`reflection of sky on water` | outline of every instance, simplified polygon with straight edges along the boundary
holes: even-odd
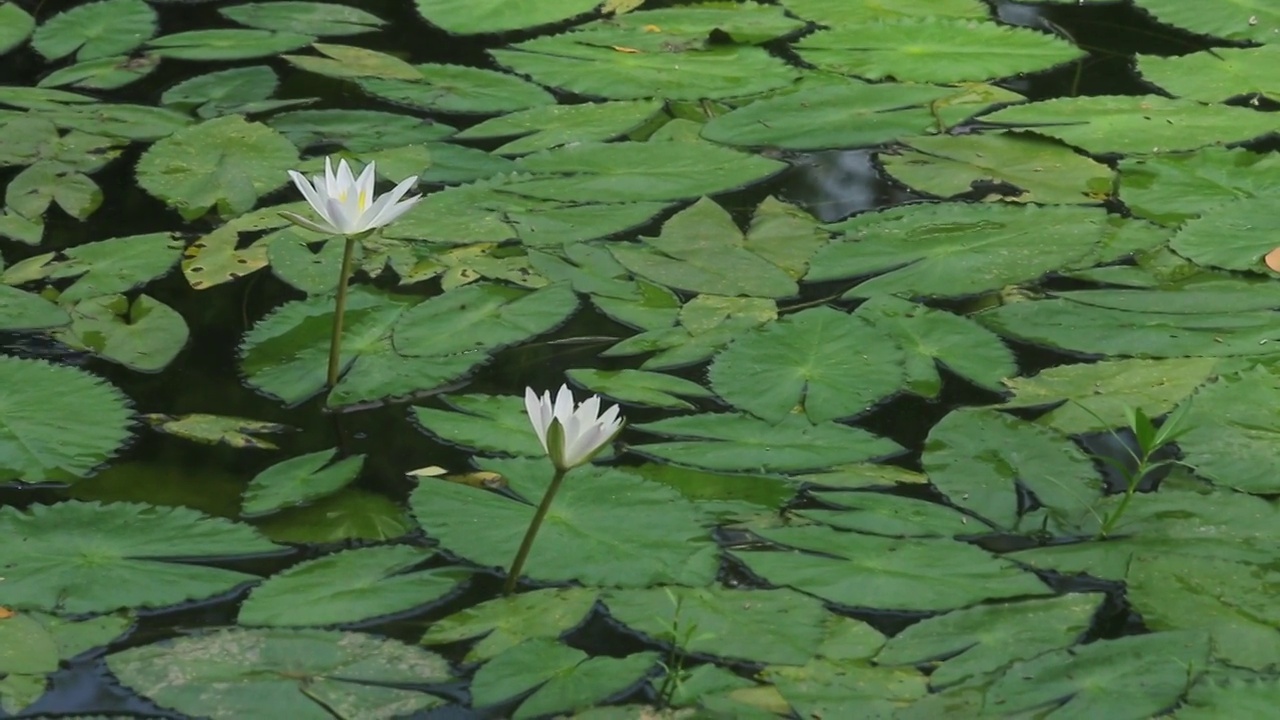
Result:
[[[832,222],[859,212],[918,199],[916,195],[882,177],[872,162],[872,151],[864,149],[824,151],[800,155],[790,159],[793,165],[786,177],[784,194],[787,200],[800,205],[823,222]]]

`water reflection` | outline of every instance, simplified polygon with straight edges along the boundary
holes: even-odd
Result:
[[[835,150],[804,154],[788,158],[794,167],[786,173],[784,195],[788,201],[801,206],[823,222],[832,222],[860,212],[919,199],[918,195],[889,181],[879,172],[872,159],[873,150]]]

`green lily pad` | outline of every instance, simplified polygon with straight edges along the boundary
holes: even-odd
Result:
[[[1119,638],[1051,651],[1035,658],[1015,663],[986,690],[986,702],[1012,713],[1054,708],[1062,717],[1105,717],[1117,720],[1143,720],[1174,706],[1192,681],[1207,666],[1209,645],[1204,634],[1199,632],[1170,632]]]
[[[203,444],[220,444],[235,448],[276,449],[276,445],[256,436],[264,434],[278,433],[288,429],[286,425],[242,418],[195,413],[179,416],[152,414],[142,416],[156,431]]]
[[[1267,409],[1269,402],[1280,396],[1280,377],[1264,366],[1224,376],[1200,389],[1186,418],[1188,430],[1178,441],[1187,463],[1196,469],[1197,474],[1218,484],[1244,492],[1269,493],[1280,492],[1279,461],[1271,451],[1280,432],[1280,424]]]
[[[1019,530],[1021,501],[1016,485],[1020,485],[1034,494],[1038,502],[1055,521],[1069,527],[1079,526],[1091,512],[1102,492],[1102,483],[1092,461],[1068,438],[1050,429],[991,410],[966,410],[952,413],[932,428],[926,442],[922,463],[932,483],[956,505],[970,510],[1001,528]]]
[[[699,511],[676,491],[616,470],[582,467],[571,473],[558,493],[529,556],[525,572],[539,581],[578,581],[594,585],[641,587],[657,583],[704,584],[713,579],[717,566],[716,547],[701,524]],[[534,511],[534,506],[490,491],[438,480],[419,484],[409,502],[422,528],[450,552],[484,566],[506,568],[514,556]],[[539,502],[553,471],[549,462],[541,459],[485,461],[481,468],[497,471],[532,503]],[[627,519],[641,516],[650,518],[642,524]]]
[[[66,310],[39,295],[23,291],[7,285],[0,285],[0,330],[8,331],[39,330],[64,325],[70,322],[70,317]]]
[[[813,424],[857,415],[903,387],[904,353],[899,345],[862,318],[825,307],[803,310],[740,337],[717,355],[708,372],[712,388],[728,402],[770,422],[779,422],[799,409]]]
[[[306,506],[284,510],[254,523],[261,532],[275,542],[321,544],[355,541],[384,541],[400,538],[415,528],[403,505],[383,495],[353,487],[348,487],[340,492],[321,498]]]
[[[1176,225],[1207,210],[1238,198],[1267,197],[1280,190],[1280,157],[1238,149],[1207,148],[1190,153],[1162,154],[1154,157],[1122,159],[1119,164],[1120,197],[1135,215],[1166,225]]]
[[[794,45],[801,58],[820,69],[856,76],[875,81],[889,79],[905,82],[948,83],[981,81],[1044,70],[1082,57],[1084,53],[1070,43],[1046,33],[994,23],[934,18],[921,18],[832,29],[809,35]]]
[[[52,481],[65,482],[88,476],[127,440],[132,413],[126,399],[115,387],[80,369],[37,360],[0,356],[0,481],[16,480],[29,483]]]
[[[450,578],[451,569],[410,571],[433,556],[429,551],[402,545],[346,550],[304,562],[276,574],[252,590],[241,606],[237,621],[240,625],[282,627],[348,624],[402,612],[434,602],[454,589],[456,578]]]
[[[438,141],[453,134],[455,129],[445,124],[409,115],[368,110],[301,110],[274,115],[266,120],[267,124],[286,136],[302,150],[318,145],[339,145],[355,153],[361,153],[418,143]]]
[[[984,122],[1015,126],[1053,137],[1091,153],[1154,154],[1197,149],[1201,147],[1245,141],[1275,131],[1277,122],[1268,114],[1234,106],[1202,104],[1191,100],[1166,98],[1157,96],[1082,96],[1066,98],[1058,98],[1008,107],[983,116]]]
[[[1225,0],[1221,13],[1203,13],[1203,7],[1191,0],[1135,0],[1138,6],[1155,16],[1157,20],[1196,33],[1234,40],[1265,42],[1276,42],[1280,30],[1280,10],[1264,0]]]
[[[137,181],[146,191],[164,201],[188,219],[198,218],[216,206],[222,214],[239,215],[253,208],[260,196],[285,185],[288,178],[281,170],[297,163],[297,150],[286,138],[264,125],[246,122],[241,116],[233,115],[211,120],[181,131],[154,144],[137,163]]]
[[[915,189],[944,198],[972,192],[980,184],[1005,184],[985,194],[985,199],[1052,204],[1096,204],[1111,193],[1114,173],[1110,168],[1059,144],[1022,133],[991,133],[956,136],[948,135],[912,138],[905,141],[909,149],[893,154],[883,153],[879,156],[887,171],[905,184]]]
[[[621,658],[602,656],[590,657],[581,651],[546,640],[534,639],[508,650],[480,668],[474,679],[471,688],[473,703],[478,706],[488,706],[537,688],[511,716],[516,720],[548,716],[585,709],[640,683],[657,662],[659,655],[653,652],[641,652]]]
[[[471,662],[489,660],[530,639],[554,640],[582,622],[595,603],[600,591],[592,588],[567,587],[541,589],[515,595],[496,598],[462,610],[432,624],[420,642],[427,645],[444,644],[475,638],[480,638],[465,656]]]
[[[1050,594],[1048,589],[1034,576],[1011,562],[974,547],[948,539],[908,538],[886,538],[812,526],[808,527],[756,528],[754,532],[769,541],[789,547],[766,551],[733,551],[734,557],[771,584],[787,586],[845,606],[894,610],[936,611],[965,607],[986,600]]]
[[[836,527],[871,534],[898,537],[950,537],[981,532],[984,528],[979,522],[969,523],[971,517],[939,503],[880,492],[815,492],[814,496],[823,502],[840,507],[836,510],[820,509],[807,509],[794,511],[797,516]],[[826,473],[804,477],[806,481],[823,482],[825,476],[837,473]]]
[[[1269,272],[1263,261],[1264,256],[1278,246],[1277,239],[1257,230],[1280,212],[1280,203],[1270,199],[1252,198],[1223,204],[1205,211],[1201,216],[1187,221],[1170,242],[1170,247],[1176,252],[1199,265],[1238,271]]]
[[[518,111],[537,106],[554,104],[554,97],[541,87],[515,76],[485,69],[453,65],[426,64],[416,66],[421,76],[415,80],[364,78],[358,80],[360,87],[373,96],[395,103],[426,111],[471,114],[493,114]]]
[[[480,351],[488,352],[521,342],[552,329],[566,321],[577,307],[576,295],[565,284],[554,285],[532,292],[528,292],[494,284],[478,283],[449,291],[415,305],[397,322],[392,339],[397,353],[410,356],[439,356]]]
[[[804,717],[889,717],[896,710],[907,706],[927,693],[926,677],[914,669],[876,667],[861,661],[848,661],[819,658],[801,667],[785,666],[767,667],[762,676],[773,683],[779,693],[797,716]]]
[[[71,324],[54,332],[54,337],[73,348],[91,352],[105,359],[139,372],[159,372],[169,365],[187,344],[190,333],[184,318],[167,305],[147,295],[140,295],[131,302],[125,295],[109,295],[83,300],[70,308]]]
[[[0,624],[0,676],[0,710],[16,715],[37,701],[46,691],[50,684],[47,676],[59,670],[60,664],[99,646],[105,645],[127,631],[133,623],[132,617],[122,613],[81,620],[69,620],[41,612],[25,612],[6,616]]]
[[[613,371],[589,369],[574,369],[566,373],[570,380],[592,392],[623,403],[668,408],[693,409],[693,405],[680,397],[707,398],[715,396],[711,391],[694,382],[670,375],[642,370],[621,370]]]
[[[193,112],[199,117],[207,119],[226,115],[260,113],[294,105],[308,101],[292,99],[271,99],[278,85],[278,77],[268,66],[258,65],[214,72],[194,77],[171,87],[160,97],[160,103],[165,106]]]
[[[385,638],[358,633],[315,630],[264,629],[260,630],[228,629],[129,649],[109,656],[107,666],[122,683],[160,706],[186,713],[220,718],[277,716],[308,720],[327,720],[339,716],[385,717],[425,710],[445,703],[441,698],[408,687],[451,680],[447,661],[432,653]]]
[[[114,90],[132,83],[149,75],[160,64],[160,59],[152,56],[133,57],[124,55],[118,55],[81,62],[58,70],[43,77],[38,84],[41,87],[72,87],[88,90]]]
[[[784,0],[782,4],[796,16],[831,26],[853,26],[873,22],[897,20],[905,18],[957,18],[975,20],[987,20],[991,10],[980,0],[901,0],[891,3],[849,3],[842,0]]]
[[[55,60],[75,53],[76,60],[85,61],[128,53],[152,37],[158,28],[156,12],[143,0],[104,0],[78,6],[57,15],[44,22],[32,37],[32,47],[48,60]]]
[[[415,0],[416,11],[427,21],[451,34],[462,35],[497,33],[534,28],[561,22],[590,12],[600,5],[601,0],[552,0],[536,3],[525,3],[513,6],[503,0]]]
[[[318,498],[330,495],[345,487],[357,478],[364,464],[365,456],[355,455],[333,462],[338,450],[332,449],[294,457],[276,464],[257,474],[245,490],[241,515],[245,517],[267,514],[292,506],[305,504]]]
[[[1018,373],[1014,355],[996,335],[969,318],[934,309],[887,295],[875,297],[859,306],[854,315],[870,321],[875,328],[893,337],[905,352],[905,387],[916,394],[931,398],[939,396],[943,383],[939,365],[981,387],[995,390],[1002,388],[1001,381]]]
[[[242,584],[257,581],[256,576],[225,569],[194,564],[192,560],[270,553],[280,550],[249,527],[180,507],[161,508],[132,503],[99,504],[70,501],[48,506],[38,505],[24,511],[0,507],[0,528],[16,543],[0,564],[5,577],[6,605],[75,614],[107,612],[121,608],[157,608],[225,593]]]
[[[1264,678],[1218,681],[1206,673],[1197,682],[1187,694],[1183,702],[1171,716],[1177,720],[1212,720],[1223,717],[1230,717],[1242,720],[1268,720],[1273,708],[1280,699],[1280,683],[1268,677]]]
[[[34,18],[22,8],[16,4],[11,2],[0,4],[0,55],[7,53],[25,42],[35,28],[36,24]]]
[[[58,301],[64,304],[131,291],[170,271],[182,253],[182,243],[170,233],[157,232],[86,243],[63,251],[64,261],[46,266],[50,278],[77,278],[74,282],[58,296]]]
[[[1280,84],[1266,68],[1280,62],[1280,44],[1252,48],[1216,48],[1211,52],[1198,52],[1176,57],[1138,56],[1138,70],[1146,79],[1162,87],[1175,96],[1207,102],[1221,102],[1240,95],[1258,96],[1275,101],[1280,100]]]
[[[210,29],[188,31],[162,36],[148,43],[148,51],[163,58],[196,61],[217,61],[240,60],[272,56],[304,47],[315,40],[314,36],[288,31],[276,31],[256,29]]]
[[[896,454],[902,449],[895,443],[862,430],[833,422],[826,422],[815,425],[803,417],[792,414],[776,424],[744,414],[712,413],[671,418],[632,426],[645,432],[676,437],[681,439],[630,446],[629,450],[652,458],[714,470],[749,472],[791,472],[816,469]]]
[[[611,140],[639,128],[654,117],[662,108],[662,104],[651,99],[570,105],[549,105],[536,107],[484,121],[457,134],[457,139],[483,139],[519,136],[494,150],[498,155],[519,155],[573,143]]]
[[[296,32],[321,37],[359,34],[377,30],[386,24],[381,18],[358,8],[330,3],[287,0],[270,2],[257,2],[218,8],[222,16],[246,26],[266,30]]]
[[[661,642],[674,643],[682,651],[768,664],[802,665],[815,655],[825,635],[824,621],[829,615],[820,600],[789,590],[726,589],[714,586],[705,588],[656,588],[610,591],[602,598],[611,616],[619,622]]]
[[[1280,583],[1280,576],[1265,566],[1216,559],[1176,556],[1136,556],[1126,578],[1128,597],[1146,625],[1154,631],[1179,630],[1208,630],[1210,637],[1213,657],[1234,666],[1266,671],[1280,663],[1280,639],[1271,631],[1278,621],[1269,598]]]
[[[1151,418],[1166,414],[1195,391],[1196,387],[1210,379],[1216,364],[1213,358],[1187,358],[1106,360],[1095,363],[1063,365],[1047,369],[1032,377],[1007,379],[1005,383],[1015,395],[1001,407],[1016,408],[1058,405],[1036,421],[1065,434],[1082,434],[1127,426],[1129,409],[1140,409]]]
[[[875,657],[880,665],[916,665],[946,657],[934,668],[929,681],[932,688],[939,689],[999,671],[1013,661],[1030,659],[1048,651],[1070,646],[1077,642],[1088,629],[1103,600],[1101,594],[1068,594],[1054,598],[982,605],[955,611],[919,622],[891,638]]]
[[[333,78],[377,78],[416,81],[421,79],[422,75],[414,66],[392,55],[360,47],[316,42],[310,46],[326,57],[287,55],[282,57],[302,70]]]
[[[529,457],[543,456],[545,452],[534,433],[521,398],[512,396],[465,395],[450,395],[443,398],[455,411],[416,406],[412,410],[414,419],[428,432],[446,442],[482,452]]]

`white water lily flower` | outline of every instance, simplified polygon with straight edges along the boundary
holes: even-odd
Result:
[[[384,226],[398,218],[420,200],[420,196],[400,200],[418,181],[418,176],[408,177],[387,194],[374,198],[375,163],[370,162],[356,179],[345,159],[341,160],[335,174],[330,158],[326,157],[324,177],[317,175],[310,181],[298,171],[288,171],[295,185],[324,221],[318,223],[293,213],[286,212],[280,213],[294,223],[311,230],[328,234],[355,235]]]
[[[550,392],[546,392],[540,397],[530,388],[526,388],[525,399],[526,410],[540,442],[557,469],[566,471],[589,461],[620,432],[623,424],[618,405],[614,405],[603,413],[599,413],[601,402],[599,395],[593,395],[575,408],[574,398],[567,386],[562,385],[553,403]]]

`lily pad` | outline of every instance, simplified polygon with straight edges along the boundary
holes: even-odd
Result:
[[[218,12],[224,17],[250,27],[267,30],[297,32],[321,37],[349,35],[374,31],[385,25],[385,21],[370,13],[354,7],[329,3],[287,0],[271,2],[256,2],[219,8]]]
[[[281,550],[249,527],[180,507],[163,508],[131,503],[98,504],[70,501],[48,506],[38,505],[24,511],[0,507],[0,529],[16,542],[0,565],[5,577],[6,605],[65,613],[101,613],[123,608],[157,608],[192,600],[202,600],[257,580],[256,576],[216,567],[197,565],[190,561],[277,552]]]
[[[907,18],[958,18],[974,20],[987,20],[991,10],[980,0],[901,0],[891,3],[849,3],[842,0],[784,0],[783,5],[796,16],[831,26],[852,26],[873,22],[897,20]]]
[[[71,324],[54,332],[54,337],[73,348],[91,352],[105,359],[139,372],[159,372],[169,365],[187,344],[190,333],[186,322],[177,311],[147,295],[140,295],[131,302],[125,295],[109,295],[83,300],[70,308]]]
[[[273,716],[310,720],[330,720],[336,714],[384,718],[428,709],[444,703],[443,699],[406,687],[451,680],[447,662],[435,654],[388,639],[358,633],[311,630],[266,629],[258,630],[228,629],[125,650],[108,657],[108,667],[122,683],[159,705],[185,713],[221,719]]]
[[[1073,45],[1050,34],[995,23],[929,18],[922,18],[838,28],[809,35],[795,45],[801,58],[820,69],[861,77],[873,81],[891,79],[903,82],[947,83],[982,81],[1042,70],[1082,57],[1084,53]]]
[[[514,7],[503,0],[415,0],[415,6],[419,14],[430,23],[453,35],[463,35],[497,33],[534,28],[564,21],[590,12],[601,4],[601,0],[552,0],[536,3],[522,3]]]
[[[841,605],[890,610],[938,611],[965,607],[986,600],[1050,594],[1048,589],[1033,575],[1022,570],[1013,563],[972,546],[945,539],[906,539],[886,538],[813,526],[754,530],[761,538],[789,547],[766,551],[733,551],[733,555],[757,575],[774,585],[788,586]]]
[[[444,441],[481,452],[530,457],[536,457],[546,454],[529,422],[522,399],[516,396],[450,395],[443,398],[455,411],[424,407],[414,407],[412,411],[415,419],[424,429]]]
[[[540,589],[516,595],[496,598],[462,610],[432,624],[420,642],[427,645],[444,644],[475,638],[480,638],[465,656],[468,662],[489,660],[530,639],[555,639],[584,621],[597,599],[599,591],[593,588],[566,587]]]
[[[355,455],[333,462],[338,450],[332,449],[298,456],[275,464],[255,476],[245,490],[241,515],[247,517],[271,513],[290,506],[301,505],[336,492],[354,481],[363,467],[365,456]]]
[[[34,18],[22,8],[15,3],[7,2],[0,5],[0,55],[7,53],[21,44],[30,36],[36,25]]]
[[[519,155],[573,143],[610,140],[639,128],[663,109],[661,103],[649,100],[636,100],[570,105],[550,105],[536,107],[484,121],[457,134],[457,139],[480,139],[521,136],[495,149],[495,153],[505,155]]]
[[[713,579],[717,565],[716,548],[700,522],[700,512],[674,490],[616,470],[584,467],[572,473],[560,490],[528,558],[526,574],[541,581],[578,581],[595,585],[642,587],[655,583],[704,584]],[[489,491],[437,480],[420,484],[410,498],[412,510],[425,531],[452,553],[484,566],[505,568],[514,556],[534,511],[534,506]],[[539,501],[552,473],[551,465],[543,459],[485,461],[481,468],[498,471],[532,503]],[[650,520],[642,524],[627,520],[645,513]]]
[[[1201,216],[1187,221],[1170,242],[1170,248],[1199,265],[1238,271],[1267,272],[1263,258],[1278,245],[1275,238],[1257,231],[1263,224],[1280,212],[1280,202],[1259,198],[1226,203],[1205,211]]]
[[[374,96],[399,104],[427,111],[470,114],[493,114],[518,111],[537,106],[554,104],[554,97],[541,87],[515,76],[485,69],[453,65],[426,64],[416,66],[421,76],[416,80],[364,78],[358,80],[360,87]]]
[[[1206,148],[1192,153],[1164,154],[1152,157],[1128,158],[1119,161],[1120,197],[1135,215],[1166,225],[1176,225],[1209,209],[1240,198],[1267,197],[1280,190],[1280,157],[1241,149]]]
[[[1273,101],[1280,101],[1280,84],[1266,68],[1280,61],[1280,44],[1252,48],[1215,48],[1212,53],[1203,51],[1175,57],[1138,56],[1138,69],[1145,78],[1175,95],[1205,102],[1219,102],[1243,95],[1267,98]]]
[[[660,656],[653,652],[641,652],[621,658],[602,656],[590,657],[579,650],[544,640],[529,640],[496,657],[478,671],[471,687],[473,702],[478,706],[488,706],[525,693],[530,689],[537,688],[511,716],[516,720],[557,715],[590,707],[639,684],[654,666]]]
[[[152,37],[158,28],[156,12],[142,0],[104,0],[78,6],[57,15],[44,22],[32,37],[32,47],[47,59],[55,60],[75,53],[75,58],[80,62],[127,53]]]
[[[37,330],[61,326],[70,322],[70,317],[64,309],[39,295],[23,291],[7,285],[0,285],[0,330],[8,331]]]
[[[148,43],[148,51],[163,58],[197,61],[217,61],[240,60],[272,56],[304,47],[315,40],[314,36],[288,31],[276,31],[256,29],[212,29],[208,30],[194,30],[162,36]]]
[[[411,570],[433,556],[429,551],[402,545],[346,550],[304,562],[276,574],[252,590],[241,606],[237,621],[242,626],[286,627],[349,624],[406,611],[434,602],[455,588],[455,578],[450,577],[451,569]]]
[[[29,483],[52,481],[67,482],[90,475],[128,439],[131,414],[127,399],[113,386],[80,369],[37,360],[0,356],[0,481],[16,480]]]
[[[1196,395],[1186,420],[1189,430],[1178,439],[1186,461],[1197,473],[1213,482],[1241,491],[1267,494],[1280,492],[1280,463],[1270,450],[1280,431],[1280,423],[1265,409],[1270,400],[1280,396],[1280,377],[1268,368],[1258,367],[1252,370],[1223,376],[1202,388]]]
[[[1153,15],[1160,21],[1196,33],[1234,40],[1265,42],[1276,42],[1280,27],[1280,9],[1262,0],[1224,0],[1223,13],[1202,13],[1203,8],[1191,0],[1137,0],[1136,5]]]
[[[196,413],[179,416],[152,414],[142,416],[156,431],[204,444],[219,444],[237,448],[276,449],[276,445],[256,436],[264,434],[278,433],[288,429],[285,425],[236,417],[220,416]]]

